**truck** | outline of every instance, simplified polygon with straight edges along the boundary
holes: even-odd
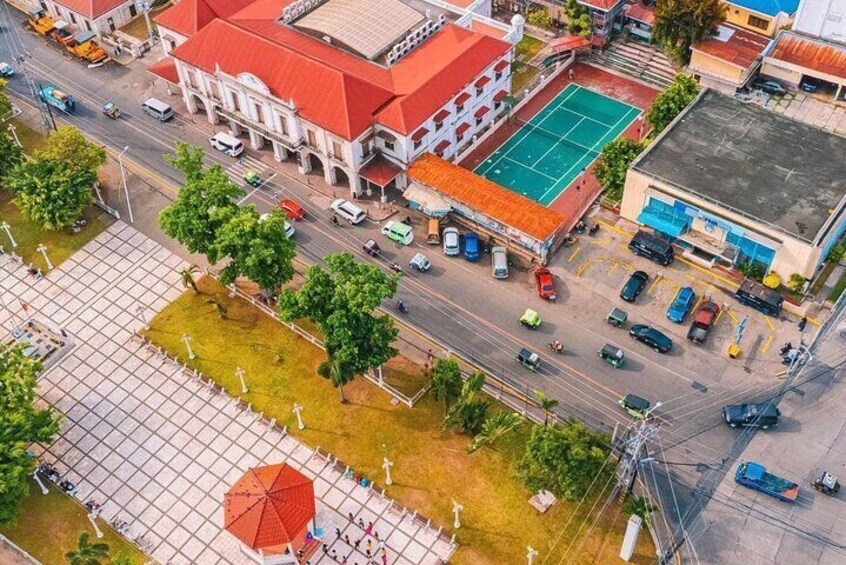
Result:
[[[763,493],[788,503],[794,503],[798,497],[799,485],[786,479],[777,476],[768,472],[763,464],[751,461],[741,463],[736,470],[735,479],[736,483],[751,489],[757,490]]]
[[[93,64],[106,60],[108,56],[104,49],[98,45],[94,39],[97,35],[93,32],[87,31],[75,35],[70,42],[66,43],[67,50],[72,54]]]
[[[52,40],[58,44],[65,47],[73,42],[74,37],[70,30],[70,24],[63,20],[59,20],[55,22],[53,29],[47,33],[47,38]]]
[[[51,17],[41,8],[30,13],[28,17],[28,22],[32,29],[38,33],[45,36],[54,29],[56,21]]]
[[[72,96],[59,90],[53,86],[48,86],[41,89],[39,96],[44,102],[56,108],[64,113],[69,113],[73,111],[75,107],[75,102]]]

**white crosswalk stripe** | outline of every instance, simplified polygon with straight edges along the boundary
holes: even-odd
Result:
[[[244,176],[247,171],[252,170],[256,171],[265,182],[273,172],[268,164],[254,157],[243,155],[225,170],[235,184],[244,184]]]

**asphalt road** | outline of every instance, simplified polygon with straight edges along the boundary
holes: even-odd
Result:
[[[526,394],[539,389],[560,401],[558,412],[562,417],[573,416],[597,428],[609,430],[616,424],[626,425],[631,421],[615,402],[628,391],[664,403],[656,413],[663,422],[662,459],[667,465],[654,471],[654,481],[663,497],[665,514],[684,513],[686,485],[692,486],[732,448],[736,437],[720,423],[719,406],[765,393],[771,386],[745,375],[734,374],[708,352],[681,344],[665,357],[627,339],[623,330],[616,330],[604,323],[604,315],[618,302],[587,283],[571,278],[557,281],[561,298],[555,305],[538,299],[525,272],[514,272],[507,282],[492,280],[488,263],[476,265],[445,256],[437,249],[416,243],[408,248],[397,248],[378,233],[379,226],[369,220],[360,226],[335,227],[329,220],[328,198],[317,194],[301,178],[279,172],[245,199],[266,212],[280,196],[293,197],[312,213],[307,221],[296,223],[299,256],[309,263],[328,253],[345,250],[356,253],[364,260],[374,260],[360,253],[361,242],[372,236],[385,250],[381,263],[384,267],[395,260],[405,265],[414,253],[422,250],[434,263],[430,274],[410,274],[402,281],[399,294],[410,310],[406,316],[386,305],[406,325],[432,338]],[[192,120],[180,115],[169,123],[161,124],[140,113],[140,102],[150,94],[151,77],[137,69],[155,58],[135,63],[135,70],[112,64],[90,70],[79,62],[63,58],[58,50],[22,26],[23,16],[5,3],[0,3],[0,60],[9,61],[22,52],[28,53],[26,65],[35,83],[55,85],[71,93],[78,101],[78,110],[71,116],[56,116],[59,121],[71,123],[117,153],[129,146],[123,160],[141,175],[177,187],[182,176],[162,159],[180,139],[207,147],[208,125],[200,115]],[[132,194],[136,227],[158,241],[166,238],[157,230],[155,218],[174,193],[163,187],[162,193],[142,192]],[[616,370],[597,359],[596,352],[607,341],[624,347],[629,361],[624,370]],[[544,367],[537,375],[524,370],[512,357],[523,346],[540,353]],[[545,322],[537,332],[524,329],[517,322],[526,307],[536,308]],[[18,103],[33,99],[20,71],[8,84]],[[123,109],[123,117],[115,122],[102,115],[99,107],[108,99]],[[209,150],[207,160],[231,169],[235,160]],[[561,356],[550,353],[545,344],[557,338],[564,342],[568,352]],[[672,494],[665,480],[671,474],[678,483]]]

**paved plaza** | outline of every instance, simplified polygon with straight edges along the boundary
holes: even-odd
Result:
[[[66,331],[77,345],[40,377],[40,398],[64,414],[61,434],[51,446],[33,448],[43,461],[52,463],[79,487],[78,499],[100,501],[105,522],[117,519],[130,523],[125,534],[161,563],[248,564],[252,561],[240,552],[239,541],[223,530],[223,494],[251,466],[286,462],[314,480],[318,527],[329,547],[327,556],[321,550],[310,559],[313,564],[339,563],[347,555],[349,565],[371,563],[366,556],[367,538],[357,551],[342,540],[348,534],[351,542],[363,537],[363,530],[348,520],[349,514],[371,523],[385,542],[390,564],[435,564],[452,553],[448,537],[372,489],[363,488],[344,476],[345,466],[286,435],[220,391],[213,391],[171,360],[144,345],[132,332],[142,326],[135,311],[140,305],[149,319],[182,292],[179,271],[183,265],[181,259],[125,224],[119,221],[41,281],[28,276],[24,266],[0,255],[0,286],[12,310],[18,301],[29,304],[32,317]],[[0,308],[0,324],[7,329],[12,323],[10,311]],[[20,310],[14,321],[21,324],[24,311]],[[336,539],[336,528],[341,529],[341,539]],[[371,541],[374,554],[379,542]]]

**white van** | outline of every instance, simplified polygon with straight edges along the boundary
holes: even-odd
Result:
[[[244,152],[244,146],[238,139],[226,133],[220,132],[209,139],[210,144],[216,149],[233,157],[237,157]]]
[[[492,266],[492,277],[499,279],[503,279],[508,278],[509,274],[507,251],[505,247],[499,246],[491,248]]]
[[[147,114],[163,122],[167,121],[172,118],[174,114],[172,108],[167,104],[155,98],[150,98],[142,104],[142,110]]]
[[[331,203],[331,208],[334,213],[346,220],[351,224],[357,224],[363,221],[367,215],[365,211],[352,203],[344,199],[338,199]]]

